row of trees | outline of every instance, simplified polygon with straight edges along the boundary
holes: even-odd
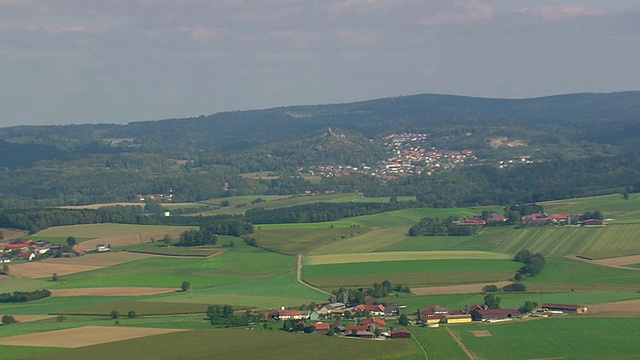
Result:
[[[420,236],[418,235],[427,236],[463,236],[472,235],[478,232],[480,226],[465,225],[463,226],[456,224],[457,218],[458,217],[452,216],[451,217],[444,219],[439,218],[425,217],[420,220],[419,223],[413,226],[409,230],[409,236]]]
[[[51,296],[51,291],[44,289],[40,290],[37,290],[29,292],[17,291],[10,293],[4,293],[0,294],[0,303],[28,302],[45,298]]]
[[[248,210],[244,216],[245,220],[254,224],[293,223],[321,222],[338,220],[344,218],[373,214],[406,208],[420,207],[420,203],[413,201],[397,201],[399,202],[344,203],[319,203],[293,206],[284,208],[270,209],[257,208]]]
[[[206,318],[210,321],[211,325],[217,326],[230,327],[246,326],[250,323],[258,322],[259,318],[260,317],[252,315],[248,310],[238,315],[235,312],[232,306],[228,305],[213,305],[208,307],[206,314]]]
[[[376,298],[386,297],[393,291],[397,292],[410,293],[410,287],[401,284],[397,284],[394,286],[389,280],[385,280],[381,283],[375,283],[371,286],[373,287],[356,289],[340,287],[339,289],[332,291],[332,295],[336,297],[338,301],[342,301],[342,295],[347,293],[347,303],[344,305],[353,305],[364,304],[367,297],[370,296]]]

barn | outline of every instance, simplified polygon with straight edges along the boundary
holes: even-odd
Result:
[[[519,310],[514,308],[506,309],[489,309],[475,308],[471,313],[472,319],[475,321],[482,321],[499,320],[512,319],[517,318],[520,314]]]

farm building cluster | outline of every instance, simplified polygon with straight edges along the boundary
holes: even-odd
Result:
[[[605,221],[598,219],[582,219],[584,215],[566,214],[548,214],[543,212],[539,212],[522,216],[521,220],[522,224],[534,226],[545,225],[572,225],[586,227],[603,227],[608,225]],[[462,220],[453,222],[460,226],[484,226],[499,225],[507,222],[509,220],[502,214],[496,213],[492,213],[487,216],[477,215],[468,217]]]
[[[283,308],[265,313],[265,318],[273,320],[288,321],[293,325],[289,331],[302,331],[323,334],[333,333],[349,337],[368,338],[410,338],[410,332],[402,329],[397,329],[387,326],[387,320],[397,320],[401,310],[393,303],[360,305],[349,307],[342,303],[338,302],[321,305],[312,310],[296,310]],[[442,324],[460,324],[476,322],[493,323],[507,322],[528,316],[537,317],[545,317],[555,314],[582,314],[587,312],[587,307],[582,305],[550,304],[545,304],[530,314],[522,314],[519,309],[514,308],[500,309],[491,309],[484,305],[467,306],[464,310],[451,310],[446,307],[434,306],[418,311],[416,317],[412,316],[411,324],[418,326],[438,327]],[[342,325],[340,319],[353,319],[353,325]]]
[[[74,249],[71,245],[65,244],[57,244],[47,240],[39,240],[22,239],[15,240],[9,243],[0,243],[0,263],[10,263],[15,260],[31,261],[49,257],[74,257],[84,255],[86,251]],[[110,246],[101,244],[96,246],[95,251],[99,252],[110,251]]]

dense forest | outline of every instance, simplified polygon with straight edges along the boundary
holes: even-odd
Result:
[[[361,192],[368,196],[389,196],[412,195],[428,206],[441,207],[529,202],[619,192],[639,191],[640,185],[640,91],[608,94],[577,94],[518,100],[490,99],[436,95],[419,95],[334,105],[300,106],[251,111],[228,112],[195,118],[140,122],[125,125],[97,124],[58,126],[22,126],[0,128],[0,209],[42,208],[67,205],[135,201],[141,196],[171,194],[173,201],[188,202],[239,195],[258,194],[294,195],[311,192]],[[310,170],[323,166],[384,167],[386,159],[395,154],[381,141],[386,135],[403,133],[425,133],[427,151],[455,151],[465,149],[479,159],[472,163],[443,167],[437,171],[383,178],[362,172],[344,176],[309,176]],[[496,165],[514,158],[533,159],[525,164],[503,168]],[[242,176],[253,172],[268,172],[269,176]]]

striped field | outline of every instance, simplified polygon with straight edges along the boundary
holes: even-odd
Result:
[[[503,254],[479,251],[407,251],[403,252],[362,253],[305,256],[304,261],[304,265],[322,265],[333,264],[356,263],[381,262],[415,260],[468,260],[472,259],[483,260],[500,260],[509,259],[509,256]]]
[[[347,254],[371,252],[383,247],[388,246],[401,241],[405,238],[408,228],[402,227],[392,227],[390,228],[382,228],[374,229],[361,235],[327,244],[309,251],[308,255]]]

